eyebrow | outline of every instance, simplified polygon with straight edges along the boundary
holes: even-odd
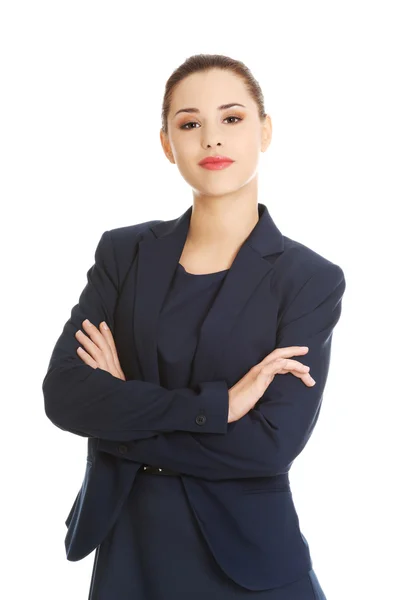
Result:
[[[179,110],[175,113],[174,118],[180,113],[182,112],[191,113],[198,113],[201,111],[197,108],[193,107],[189,108],[184,108]],[[218,110],[223,110],[228,109],[234,106],[240,106],[246,108],[244,105],[236,102],[233,103],[225,104],[218,106]]]

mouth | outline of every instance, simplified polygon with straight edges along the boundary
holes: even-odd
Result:
[[[203,168],[210,170],[221,170],[226,168],[232,165],[234,161],[225,161],[223,162],[210,162],[199,165]]]
[[[228,157],[224,156],[214,156],[212,157],[207,157],[198,163],[200,166],[209,170],[219,170],[224,169],[230,166],[234,161]]]

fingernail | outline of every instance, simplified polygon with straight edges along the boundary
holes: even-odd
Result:
[[[315,385],[316,382],[311,376],[310,379],[312,383],[312,385]]]
[[[106,323],[107,322],[104,322],[102,323],[103,329],[107,330],[109,329]]]
[[[86,325],[91,325],[91,321],[90,323],[89,319],[85,319],[84,323],[88,324]]]

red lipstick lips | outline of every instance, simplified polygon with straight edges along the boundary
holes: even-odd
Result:
[[[219,155],[209,156],[201,160],[198,164],[203,167],[212,170],[218,170],[223,169],[231,165],[234,161],[228,157]]]

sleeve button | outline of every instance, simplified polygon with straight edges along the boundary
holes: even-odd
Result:
[[[118,449],[121,454],[124,454],[128,451],[128,447],[126,445],[122,444],[121,443],[118,447]]]
[[[197,415],[195,420],[198,425],[204,425],[207,419],[205,415]]]

